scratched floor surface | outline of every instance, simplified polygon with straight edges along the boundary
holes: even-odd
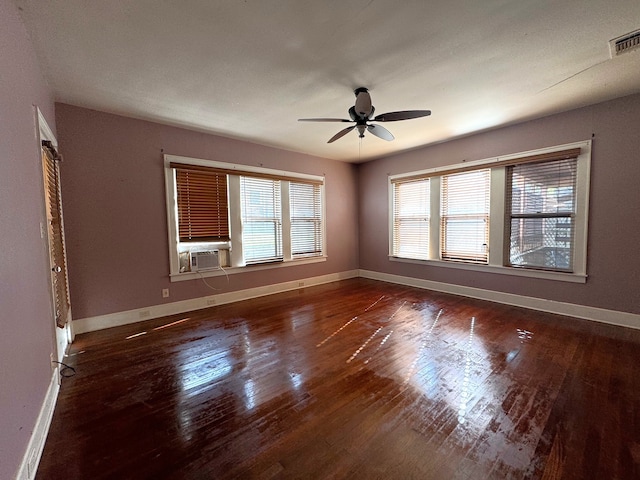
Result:
[[[640,331],[363,279],[353,279],[77,336],[65,362],[76,369],[75,376],[64,378],[37,479],[322,479],[588,479],[640,479]]]

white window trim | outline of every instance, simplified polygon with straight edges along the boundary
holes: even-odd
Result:
[[[389,222],[389,261],[407,263],[525,277],[547,279],[577,283],[587,283],[587,237],[592,140],[578,142],[451,165],[393,175],[388,176]],[[505,266],[506,231],[505,218],[506,208],[505,204],[506,192],[506,166],[491,167],[492,164],[528,156],[548,153],[580,147],[581,152],[577,159],[576,204],[573,262],[574,271],[570,273],[540,270],[509,266]],[[458,169],[467,167],[491,168],[489,259],[487,265],[482,265],[442,260],[439,253],[440,235],[440,213],[439,209],[440,181],[441,176]],[[431,258],[427,260],[403,258],[393,256],[393,181],[420,175],[431,176],[431,206],[429,250]]]
[[[169,247],[170,277],[171,282],[183,281],[208,277],[222,276],[240,273],[323,262],[327,260],[326,241],[326,201],[323,176],[305,174],[245,165],[239,165],[223,162],[165,154],[164,159],[166,202]],[[231,266],[223,269],[198,272],[179,272],[179,242],[177,228],[177,194],[175,186],[175,169],[169,167],[171,163],[176,163],[237,171],[280,176],[295,179],[317,182],[321,183],[321,193],[323,209],[322,234],[322,255],[310,257],[292,258],[290,246],[285,245],[291,241],[285,241],[285,232],[283,228],[283,249],[284,257],[282,262],[245,266],[241,248],[230,249]],[[240,205],[240,175],[229,175],[228,187],[230,204]],[[238,242],[240,238],[236,232],[241,232],[241,213],[240,208],[230,210],[229,218],[231,234]],[[287,194],[282,198],[283,206],[283,219],[285,214],[284,203],[288,202],[288,181],[283,189]],[[228,247],[230,242],[210,242],[212,246]],[[286,209],[287,213],[289,209],[288,203]]]

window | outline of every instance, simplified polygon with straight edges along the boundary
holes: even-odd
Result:
[[[398,182],[393,185],[393,219],[392,234],[393,256],[408,258],[425,259],[429,258],[429,228],[430,206],[430,179],[411,180],[404,182]]]
[[[257,167],[250,167],[170,155],[165,155],[165,186],[166,190],[171,280],[185,280],[201,275],[211,276],[254,268],[260,268],[258,264],[269,264],[273,267],[286,266],[289,262],[306,263],[325,260],[324,224],[324,177],[292,173]],[[219,263],[226,271],[192,272],[190,260],[194,252],[218,251]]]
[[[389,176],[390,210],[389,255],[391,260],[424,263],[450,268],[458,268],[576,282],[586,282],[586,252],[591,141],[566,145],[428,170]]]
[[[574,239],[574,226],[577,159],[567,159],[541,163],[512,166],[507,168],[507,206],[509,210],[510,244],[509,264],[515,266],[567,271],[572,271],[572,255]]]
[[[290,182],[289,196],[290,200],[291,234],[291,248],[293,257],[300,257],[311,256],[321,254],[323,242],[322,227],[322,220],[323,214],[321,190],[320,185],[314,184]]]
[[[219,173],[202,171],[190,170],[186,168],[176,168],[176,178],[178,225],[179,238],[181,242],[186,242],[224,240],[229,240],[227,189],[227,175]]]
[[[242,221],[242,242],[245,264],[282,260],[283,256],[282,249],[282,229],[281,186],[279,180],[256,178],[240,176]]]
[[[479,263],[488,263],[489,216],[490,170],[484,169],[474,171],[443,176],[441,186],[441,259]]]

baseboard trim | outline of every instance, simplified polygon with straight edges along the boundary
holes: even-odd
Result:
[[[359,270],[353,270],[307,278],[231,292],[218,294],[186,300],[109,314],[78,319],[73,321],[73,328],[75,335],[134,323],[160,317],[177,314],[210,307],[264,296],[332,282],[340,280],[358,277]]]
[[[55,368],[48,388],[29,442],[16,476],[16,480],[31,480],[35,478],[37,470],[44,448],[49,429],[52,421],[59,390],[59,370]]]
[[[161,317],[259,297],[356,277],[360,277],[469,297],[484,300],[604,323],[636,329],[640,329],[640,315],[636,314],[512,294],[489,290],[384,273],[367,270],[353,270],[342,272],[231,292],[153,306],[110,314],[79,319],[73,321],[73,329],[75,334],[85,333]]]
[[[640,315],[636,314],[574,304],[524,296],[477,288],[439,282],[366,270],[359,270],[359,276],[361,277],[441,292],[479,299],[551,313],[569,316],[629,328],[640,329]]]

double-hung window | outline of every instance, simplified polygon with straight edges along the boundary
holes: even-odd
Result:
[[[488,257],[489,223],[490,169],[483,169],[449,175],[444,175],[441,180],[441,258],[446,260],[476,263],[487,263]]]
[[[165,184],[167,195],[167,210],[171,275],[173,280],[193,278],[195,261],[207,255],[216,255],[218,260],[204,275],[216,275],[219,267],[230,268],[224,272],[232,273],[261,264],[280,264],[284,266],[289,262],[306,263],[325,260],[325,234],[324,177],[168,155],[165,155]],[[198,264],[198,276],[203,273]]]
[[[281,182],[277,180],[240,176],[242,223],[242,242],[245,264],[283,260],[282,238]]]
[[[412,261],[453,268],[474,269],[488,272],[580,282],[586,282],[586,250],[591,141],[576,143],[416,172],[394,175],[389,178],[390,209],[389,255],[391,260]]]
[[[566,271],[572,271],[573,264],[574,225],[575,221],[577,160],[572,158],[539,163],[511,166],[507,168],[507,205],[509,216],[509,265],[514,266]]]
[[[323,243],[322,224],[323,211],[321,186],[318,184],[289,182],[289,190],[291,229],[291,253],[293,258],[298,258],[318,255],[322,253]]]
[[[393,256],[403,258],[429,259],[430,213],[430,178],[413,180],[401,181],[393,184],[393,209],[392,239]]]

